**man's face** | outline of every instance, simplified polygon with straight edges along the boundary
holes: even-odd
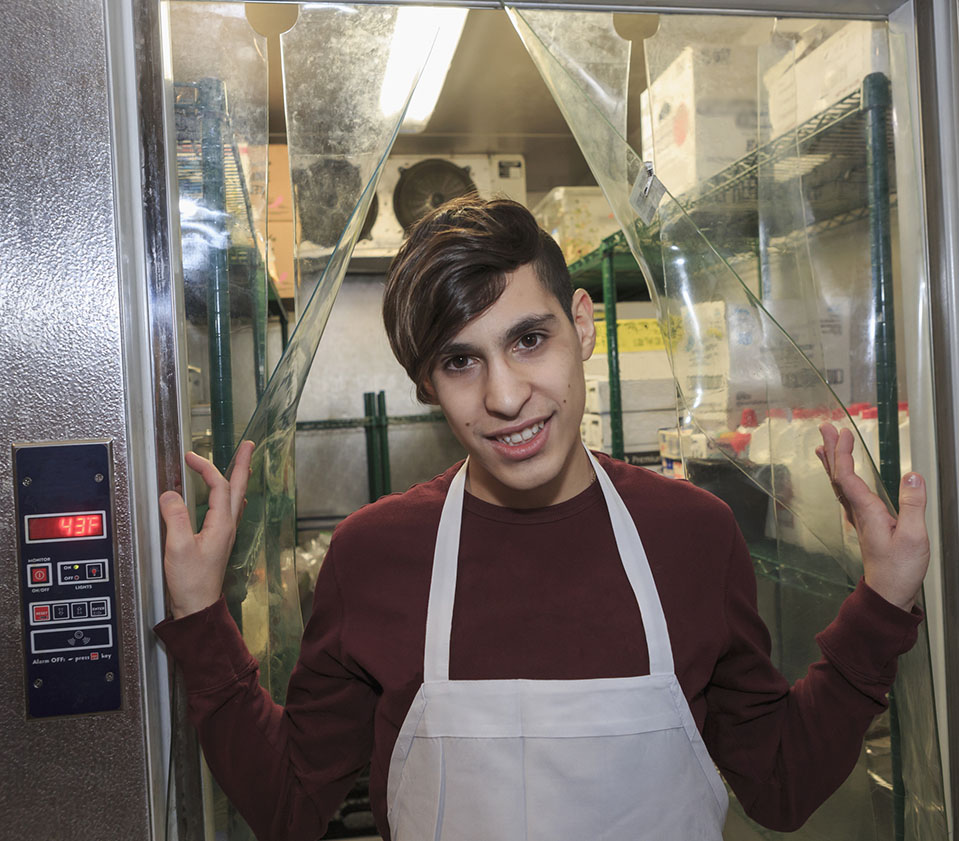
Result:
[[[444,348],[432,370],[429,384],[455,435],[469,453],[468,488],[473,495],[495,504],[517,508],[541,507],[570,499],[591,482],[591,469],[581,442],[580,427],[585,401],[583,362],[591,355],[595,340],[591,301],[583,289],[574,293],[571,323],[557,299],[547,291],[529,264],[508,275],[504,292],[492,306],[462,328]]]

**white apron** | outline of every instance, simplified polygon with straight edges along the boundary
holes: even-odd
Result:
[[[650,675],[622,678],[570,680],[449,680],[449,648],[466,472],[465,463],[450,485],[438,529],[428,606],[423,681],[400,731],[389,767],[387,799],[391,841],[720,841],[728,803],[726,791],[704,745],[674,671],[665,618],[639,535],[622,499],[594,457],[588,453],[607,504],[617,547],[640,608],[649,653]]]

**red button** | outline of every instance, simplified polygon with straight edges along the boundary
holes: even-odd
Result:
[[[36,567],[31,569],[30,575],[32,584],[45,584],[49,582],[49,570],[45,567]]]
[[[33,618],[35,622],[45,622],[50,620],[50,605],[33,605]]]
[[[91,652],[91,660],[98,660],[99,656],[99,652]]]

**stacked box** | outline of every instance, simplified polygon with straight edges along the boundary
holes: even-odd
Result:
[[[632,453],[649,452],[659,452],[659,440],[658,433],[661,428],[676,424],[676,413],[674,408],[669,410],[624,412],[622,416],[623,422],[624,451]],[[583,416],[581,431],[583,439],[590,448],[606,451],[611,449],[612,443],[610,414],[602,414],[588,413]]]
[[[645,132],[655,145],[655,166],[658,177],[673,195],[684,192],[728,166],[755,148],[757,131],[756,89],[757,85],[756,49],[745,45],[729,46],[708,46],[687,46],[668,67],[650,84],[647,109],[651,124],[651,132]],[[644,139],[644,156],[648,157]]]
[[[661,459],[661,473],[670,478],[686,478],[684,459],[703,459],[707,457],[709,452],[708,439],[704,434],[687,429],[679,430],[675,425],[668,428],[659,429],[659,451]]]
[[[885,23],[852,20],[796,61],[794,53],[790,52],[763,74],[763,82],[768,92],[769,119],[773,138],[789,131],[858,89],[866,76],[874,72],[890,73],[888,39]]]
[[[600,187],[557,187],[550,191],[536,206],[532,212],[539,225],[553,237],[559,245],[568,264],[574,262],[598,248],[602,240],[619,230],[619,226]]]
[[[675,385],[671,376],[667,378],[621,380],[621,408],[624,413],[674,409],[676,404]],[[586,379],[586,412],[594,414],[608,414],[610,410],[610,389],[608,377],[589,375]]]
[[[818,323],[810,323],[804,302],[786,299],[766,302],[766,308],[791,338],[784,337],[768,322],[760,322],[753,307],[717,301],[699,303],[684,311],[682,327],[677,329],[674,357],[676,380],[688,404],[696,406],[697,423],[720,431],[737,429],[744,408],[766,408],[770,401],[785,407],[813,405],[828,394],[813,369],[795,350],[794,342],[819,366],[838,398],[848,401],[851,392],[848,373],[850,354],[849,302],[837,301],[820,316]],[[772,373],[778,373],[778,382],[770,379]]]

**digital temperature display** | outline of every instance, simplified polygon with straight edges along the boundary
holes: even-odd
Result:
[[[104,536],[104,511],[44,515],[30,515],[26,517],[27,543],[98,538]]]

